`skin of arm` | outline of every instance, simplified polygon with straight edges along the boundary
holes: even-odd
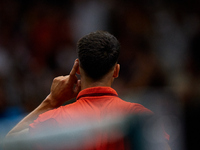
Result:
[[[50,94],[44,99],[40,105],[25,117],[12,129],[9,132],[6,136],[5,138],[6,140],[10,138],[29,135],[28,134],[29,132],[29,124],[30,124],[41,114],[45,112],[56,108],[60,106],[65,102],[71,99],[76,97],[80,90],[81,89],[80,82],[76,76],[76,73],[79,67],[79,64],[77,59],[76,59],[73,66],[71,71],[69,75],[65,76],[61,76],[54,78],[53,82],[52,82]]]

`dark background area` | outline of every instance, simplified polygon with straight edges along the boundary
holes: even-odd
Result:
[[[74,61],[77,57],[76,52],[76,44],[77,40],[87,33],[98,30],[106,30],[115,35],[119,40],[121,44],[121,55],[119,61],[121,68],[120,76],[114,83],[113,88],[115,88],[121,98],[127,101],[136,102],[140,103],[155,112],[164,123],[166,129],[170,136],[170,143],[172,150],[187,150],[198,149],[199,124],[200,104],[200,1],[196,0],[133,0],[61,0],[57,1],[53,0],[0,0],[0,142],[11,128],[25,115],[34,109],[49,93],[51,83],[54,77],[61,75],[67,75],[71,69]]]

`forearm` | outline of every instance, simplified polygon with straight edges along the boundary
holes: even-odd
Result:
[[[41,114],[47,111],[55,108],[55,107],[51,105],[50,101],[51,97],[48,95],[42,103],[35,109],[20,121],[6,136],[7,137],[21,135],[22,133],[25,134],[28,132],[29,124],[30,124]],[[22,131],[26,131],[27,132],[22,132]]]

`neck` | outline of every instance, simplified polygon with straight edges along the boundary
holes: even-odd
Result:
[[[88,83],[82,83],[82,80],[81,82],[81,90],[92,87],[104,86],[111,87],[111,85],[109,84],[104,84],[100,82]]]
[[[86,77],[82,77],[81,80],[81,90],[92,87],[102,86],[111,87],[113,80],[112,78],[106,77],[97,81],[94,81]]]
[[[114,69],[113,69],[106,74],[105,76],[98,80],[94,80],[87,76],[84,71],[83,71],[81,67],[79,68],[80,70],[79,74],[80,72],[81,84],[81,90],[83,90],[87,88],[100,86],[111,87],[112,84],[114,80],[114,75],[113,77],[114,71]]]

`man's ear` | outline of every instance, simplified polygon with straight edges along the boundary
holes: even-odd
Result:
[[[76,73],[80,75],[80,66],[79,66],[76,72]],[[79,59],[77,57],[76,61],[78,62],[79,65]]]
[[[116,64],[114,70],[113,77],[116,78],[119,76],[120,66],[120,64]]]

